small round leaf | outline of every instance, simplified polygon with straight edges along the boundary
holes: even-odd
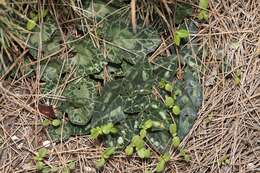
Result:
[[[138,150],[137,149],[137,153],[140,158],[144,159],[145,158],[149,158],[150,156],[150,150],[148,149],[142,148]]]
[[[180,144],[180,138],[178,136],[174,136],[176,137],[173,137],[172,142],[173,145],[176,149]]]
[[[100,158],[102,159],[97,160],[95,164],[97,168],[98,169],[102,168],[105,164],[105,162],[106,162],[104,158]]]
[[[148,120],[147,120],[144,124],[142,128],[146,130],[152,127],[153,123],[154,122],[150,119]]]
[[[175,136],[177,132],[177,126],[175,122],[174,124],[170,124],[169,130],[172,136]]]
[[[57,119],[55,119],[52,121],[52,125],[55,127],[57,127],[61,125],[61,120]]]
[[[148,132],[144,129],[143,128],[140,132],[140,136],[142,139],[145,138],[145,137],[147,133]]]
[[[157,164],[156,169],[157,172],[162,172],[165,168],[165,166],[166,162],[164,160],[160,160]]]
[[[179,115],[181,111],[179,106],[177,105],[176,105],[172,107],[172,111],[175,115]]]
[[[172,97],[166,96],[165,101],[165,105],[169,108],[173,107],[174,103],[174,99]]]
[[[173,88],[172,84],[167,83],[165,86],[165,90],[169,92],[172,92]]]
[[[134,150],[132,146],[130,145],[128,146],[127,146],[125,150],[125,154],[128,156],[131,156],[132,155]]]
[[[138,149],[139,149],[144,147],[144,141],[139,135],[135,135],[132,139],[132,144]]]
[[[42,126],[46,127],[50,125],[51,123],[52,122],[48,119],[44,119],[41,124],[42,124]]]

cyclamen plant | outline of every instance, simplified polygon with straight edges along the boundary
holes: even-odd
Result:
[[[182,139],[188,132],[197,116],[197,112],[201,104],[202,96],[198,72],[198,64],[191,58],[194,53],[199,55],[199,51],[191,51],[197,50],[195,38],[189,46],[183,46],[189,39],[190,35],[196,33],[197,29],[192,20],[183,25],[183,18],[179,18],[177,30],[172,37],[174,45],[171,57],[159,57],[153,62],[148,61],[147,55],[154,51],[160,44],[160,34],[155,28],[149,27],[144,29],[140,26],[137,27],[137,33],[132,33],[131,24],[116,14],[102,19],[103,25],[97,29],[97,34],[104,40],[99,48],[95,48],[92,43],[91,38],[87,36],[79,42],[68,45],[74,50],[74,54],[62,68],[60,61],[52,61],[41,71],[42,79],[45,83],[43,91],[47,93],[53,92],[60,80],[65,81],[69,71],[72,71],[71,67],[75,67],[72,81],[68,83],[63,92],[64,100],[60,101],[57,106],[60,112],[67,116],[67,121],[54,120],[50,122],[44,121],[43,125],[48,126],[50,136],[55,140],[66,139],[74,135],[89,134],[92,139],[101,139],[107,148],[96,163],[97,168],[101,168],[112,155],[118,150],[124,151],[127,156],[137,155],[142,159],[150,158],[151,148],[162,155],[156,168],[158,172],[162,171],[169,160],[169,149],[173,147],[179,151],[185,160],[189,160],[188,152],[181,150],[180,145]],[[43,26],[47,46],[52,39],[54,43],[59,43],[56,37],[48,37],[47,33],[48,29],[54,33],[55,29]],[[110,81],[103,85],[101,92],[97,92],[96,87],[98,83],[103,82],[104,76],[104,65]],[[102,2],[96,1],[101,5],[93,6],[97,8],[102,6],[102,9],[93,9],[103,15],[110,14],[109,10],[117,10],[112,7],[103,11]],[[183,68],[184,80],[179,80],[176,76],[176,71],[180,64]],[[178,6],[176,15],[177,19],[184,8]],[[29,42],[33,44],[38,44],[32,35]],[[190,16],[186,10],[185,15]],[[181,61],[177,62],[177,56]],[[62,80],[59,76],[65,76]],[[153,94],[156,89],[157,95]],[[104,50],[106,55],[104,58]]]

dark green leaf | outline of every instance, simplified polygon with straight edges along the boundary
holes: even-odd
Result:
[[[160,39],[159,35],[155,30],[149,29],[142,30],[138,30],[137,34],[134,34],[129,26],[129,24],[123,21],[116,19],[115,22],[110,23],[104,26],[108,26],[106,27],[102,31],[104,35],[111,43],[112,44],[107,44],[108,54],[108,59],[113,62],[115,63],[119,63],[124,59],[129,62],[133,64],[135,64],[138,60],[139,59],[145,56],[156,48],[156,46],[160,43]]]
[[[177,6],[175,13],[175,23],[178,24],[182,23],[183,20],[188,17],[192,16],[192,6],[188,4],[180,3],[178,1]]]

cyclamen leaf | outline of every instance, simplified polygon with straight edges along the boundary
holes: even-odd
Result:
[[[88,8],[87,11],[92,12],[94,12],[94,15],[100,18],[103,18],[112,13],[116,10],[116,9],[110,6],[109,7],[106,3],[98,2],[99,1],[91,3]],[[93,15],[88,13],[86,14],[90,16],[88,17],[90,17]]]
[[[158,131],[153,131],[149,133],[148,132],[146,139],[147,137],[148,141],[156,150],[157,151],[161,153],[165,152],[166,150],[167,152],[169,148],[170,150],[171,143],[171,139],[172,137],[168,131],[164,130],[156,130]]]
[[[35,25],[38,19],[35,19],[33,18],[30,23],[31,26],[27,26],[29,27],[28,29],[34,30],[36,31],[32,33],[28,41],[28,45],[32,48],[29,49],[30,54],[34,57],[38,56],[37,55],[37,50],[40,45],[39,44],[39,37],[43,38],[42,39],[42,50],[45,56],[52,54],[55,51],[50,51],[47,49],[48,45],[54,43],[54,42],[57,43],[57,47],[59,45],[59,41],[57,41],[62,39],[59,37],[54,37],[56,29],[55,22],[50,18],[46,18],[42,27],[41,31],[40,32],[40,28],[35,28],[34,23]]]
[[[90,111],[91,124],[89,122],[85,125],[71,125],[73,119],[69,118],[70,130],[67,131],[66,124],[64,134],[58,136],[57,138],[75,134],[88,134],[89,130],[94,127],[101,127],[108,123],[116,124],[118,131],[116,134],[111,134],[116,129],[97,130],[95,137],[101,135],[103,141],[106,146],[116,146],[125,147],[131,142],[132,149],[141,150],[144,146],[144,136],[155,150],[162,153],[166,151],[170,148],[172,136],[177,135],[169,133],[169,127],[172,121],[166,107],[160,99],[155,101],[151,91],[155,83],[157,85],[162,78],[166,81],[175,81],[181,84],[176,86],[174,82],[174,90],[180,88],[182,95],[173,93],[173,100],[181,109],[179,115],[174,117],[174,121],[178,127],[178,136],[182,139],[189,129],[194,121],[198,109],[201,102],[200,97],[200,93],[198,79],[194,77],[187,78],[186,76],[194,76],[194,69],[199,69],[189,65],[193,62],[186,58],[191,56],[191,51],[188,49],[184,51],[182,47],[179,52],[181,57],[181,63],[186,70],[187,65],[193,71],[190,73],[184,72],[185,78],[182,82],[176,79],[177,58],[174,50],[172,56],[166,58],[160,57],[156,62],[157,65],[150,64],[145,57],[149,51],[142,47],[135,52],[136,46],[142,44],[143,36],[137,36],[137,42],[131,41],[131,30],[125,29],[122,24],[122,29],[116,29],[109,33],[104,33],[104,39],[112,43],[109,47],[106,43],[110,56],[115,55],[112,59],[108,59],[109,63],[104,65],[111,66],[112,62],[122,69],[123,73],[121,77],[105,84],[99,96],[95,90],[84,90],[90,87],[80,87],[79,92],[76,91],[80,83],[73,84],[76,86],[74,91],[68,93],[66,102],[64,112],[69,112],[69,108],[77,109],[82,107]],[[83,72],[81,80],[86,79],[91,81],[97,74]],[[158,91],[164,98],[167,93],[164,87]],[[132,139],[135,134],[139,134],[138,138],[143,140],[138,142]],[[148,125],[144,126],[146,120],[152,120],[152,127],[148,122]],[[111,68],[108,70],[112,73],[117,73],[117,70]],[[87,107],[89,103],[93,103],[94,109]],[[81,70],[90,65],[80,65],[76,63],[76,67],[81,66],[85,66]],[[81,97],[86,93],[90,94],[90,97]],[[73,127],[81,129],[77,133]],[[103,63],[107,63],[99,59],[96,61]],[[98,74],[103,74],[102,67]],[[123,67],[127,60],[127,68]],[[91,79],[85,76],[91,74]],[[96,93],[92,99],[91,93]],[[132,63],[137,63],[132,67],[130,67]],[[107,39],[106,34],[112,37]],[[120,34],[116,36],[110,33]],[[155,47],[154,43],[148,43]],[[86,62],[94,62],[87,59]],[[142,60],[137,61],[138,57]],[[172,92],[173,89],[167,89]],[[119,44],[121,48],[117,47]],[[81,47],[84,49],[84,45]],[[119,31],[122,33],[117,33]]]
[[[59,63],[61,62],[58,61],[52,61],[47,64],[42,65],[42,69],[45,69],[42,72],[42,74],[41,79],[45,81],[46,82],[56,82],[58,79],[61,71],[61,67]]]
[[[78,67],[78,73],[83,76],[84,75],[88,75],[100,72],[102,69],[104,64],[106,64],[105,61],[105,60],[101,52],[102,51],[95,47],[94,47],[90,39],[85,39],[75,45],[72,45],[75,47],[75,51],[78,53],[72,59],[71,63],[77,65]]]
[[[191,5],[190,4],[178,3],[177,4],[177,5],[175,13],[175,23],[178,24],[182,23],[182,21],[186,18],[190,16],[192,16],[192,14],[193,10]]]
[[[137,61],[141,58],[145,56],[156,48],[155,44],[156,45],[160,44],[160,39],[159,35],[155,30],[149,29],[150,28],[146,29],[139,30],[138,26],[138,31],[135,35],[132,31],[130,26],[127,22],[116,19],[115,22],[111,22],[108,24],[106,24],[102,31],[104,35],[104,37],[108,39],[112,44],[108,44],[107,47],[108,52],[107,53],[107,57],[110,61],[118,64],[118,63],[122,62],[123,59],[132,64],[136,64]]]
[[[78,108],[71,107],[67,109],[68,116],[69,118],[71,123],[78,125],[86,125],[89,121],[91,118],[91,114],[90,116],[91,111],[90,114],[87,109],[87,108],[82,107]]]
[[[79,79],[74,81],[68,84],[63,93],[63,96],[67,97],[66,98],[66,102],[61,104],[60,108],[65,112],[67,113],[69,118],[70,122],[76,125],[87,125],[90,120],[92,117],[93,111],[95,104],[95,100],[97,96],[97,93],[94,82],[87,78],[81,78]]]

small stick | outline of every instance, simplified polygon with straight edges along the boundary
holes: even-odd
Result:
[[[136,0],[131,0],[131,20],[134,34],[135,33],[137,32],[136,16]]]

